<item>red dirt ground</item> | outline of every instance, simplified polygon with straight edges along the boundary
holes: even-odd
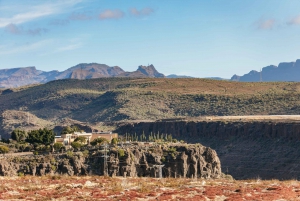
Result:
[[[131,200],[147,200],[152,201],[156,200],[205,201],[213,200],[214,201],[223,201],[262,200],[266,201],[273,200],[287,201],[300,200],[300,182],[295,180],[284,181],[272,180],[262,181],[264,180],[249,180],[241,181],[220,179],[214,180],[179,179],[169,178],[158,179],[152,178],[115,178],[94,176],[92,177],[80,177],[52,176],[38,177],[27,176],[23,177],[0,177],[0,200],[120,200],[124,201]]]

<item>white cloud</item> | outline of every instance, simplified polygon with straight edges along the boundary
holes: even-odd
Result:
[[[273,28],[275,25],[275,20],[273,19],[269,19],[265,20],[262,20],[258,21],[257,26],[258,29],[265,30],[269,30],[273,29]]]
[[[101,20],[110,19],[118,19],[124,17],[125,13],[120,10],[106,10],[102,12],[101,12],[99,16],[100,21]]]
[[[63,12],[70,7],[75,5],[83,1],[84,0],[68,0],[60,1],[56,0],[58,1],[51,1],[51,3],[47,3],[35,6],[31,6],[21,5],[22,7],[23,6],[22,10],[26,10],[26,12],[12,12],[15,13],[8,17],[0,17],[0,28],[5,27],[10,24],[19,24],[34,20],[43,17]],[[20,6],[19,4],[15,6]]]
[[[48,10],[40,11],[30,12],[17,14],[12,17],[8,18],[0,18],[0,28],[3,27],[4,27],[10,24],[19,24],[36,19],[37,18],[45,16],[52,14],[53,14],[53,11],[51,11],[51,8],[46,9]]]
[[[132,15],[137,16],[146,16],[151,14],[155,11],[151,8],[147,7],[148,8],[144,8],[140,10],[135,9],[137,8],[132,8],[129,10]]]
[[[297,16],[288,21],[287,24],[292,25],[300,25],[300,15],[298,16]]]

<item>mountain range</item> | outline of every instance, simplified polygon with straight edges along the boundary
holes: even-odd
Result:
[[[242,76],[234,75],[231,77],[231,81],[242,81],[246,82],[273,81],[294,81],[299,82],[300,80],[300,59],[299,59],[295,61],[297,62],[285,62],[279,63],[279,65],[278,66],[272,65],[264,67],[260,72],[258,71],[253,70],[249,72],[249,73]]]
[[[152,64],[148,66],[139,66],[137,70],[132,72],[126,72],[121,68],[117,66],[110,67],[110,66],[104,64],[92,63],[82,63],[68,69],[64,71],[60,72],[56,70],[47,72],[38,70],[34,67],[24,67],[0,70],[0,88],[7,88],[18,87],[26,85],[44,83],[54,80],[67,79],[89,79],[93,78],[114,77],[137,77],[144,78],[148,77],[157,78],[162,78],[166,76],[158,72]]]

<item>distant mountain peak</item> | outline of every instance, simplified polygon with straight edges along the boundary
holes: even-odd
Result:
[[[244,76],[233,75],[231,79],[233,81],[242,81],[251,82],[268,81],[266,82],[273,81],[295,81],[299,82],[300,80],[300,59],[297,59],[296,62],[280,62],[278,66],[272,65],[268,65],[270,66],[263,67],[261,71],[252,70],[248,73],[243,75]]]
[[[5,69],[0,70],[0,88],[6,88],[17,87],[32,84],[41,83],[45,83],[53,80],[64,79],[87,79],[107,77],[165,77],[164,75],[158,72],[152,64],[148,66],[139,66],[137,70],[133,72],[126,72],[118,66],[109,66],[105,64],[91,63],[80,63],[61,72],[54,70],[48,72],[37,70],[34,66],[17,68]]]
[[[151,65],[145,66],[140,65],[137,70],[138,71],[139,71],[145,75],[149,77],[165,77],[165,76],[157,71],[153,65],[152,63]]]

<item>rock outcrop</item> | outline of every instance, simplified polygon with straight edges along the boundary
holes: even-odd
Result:
[[[221,176],[221,166],[220,161],[215,151],[210,148],[197,144],[192,145],[184,144],[175,144],[169,145],[163,144],[149,145],[127,145],[123,147],[111,147],[107,153],[107,160],[105,163],[104,151],[97,149],[90,150],[89,154],[85,155],[81,152],[77,152],[64,154],[27,156],[8,156],[5,158],[2,157],[0,163],[0,176],[14,176],[19,174],[43,176],[48,174],[81,175],[102,175],[132,177],[166,177],[213,178],[217,178]]]

